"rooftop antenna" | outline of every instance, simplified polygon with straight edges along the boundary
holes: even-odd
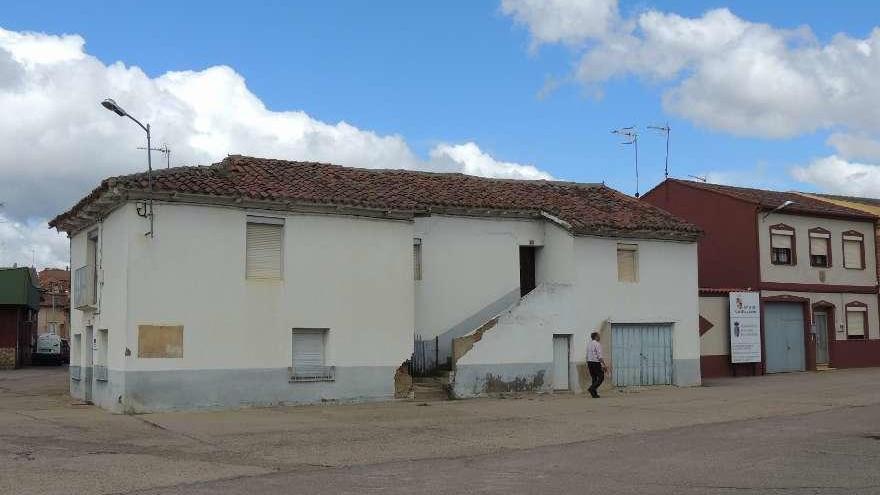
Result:
[[[701,176],[691,175],[687,175],[687,177],[692,178],[701,182],[705,183],[709,182],[708,181],[707,177]]]
[[[634,126],[630,126],[610,131],[613,134],[623,136],[625,140],[620,144],[628,145],[632,144],[634,146],[635,156],[636,190],[635,195],[636,199],[640,196],[639,189],[638,157],[638,134]]]
[[[655,130],[661,132],[665,134],[666,140],[666,151],[665,160],[664,175],[667,180],[669,176],[668,164],[670,133],[671,129],[668,122],[663,126],[646,126],[650,129]]]
[[[167,144],[163,144],[163,148],[150,148],[151,151],[156,151],[161,153],[166,156],[166,169],[170,167],[170,159],[171,151]],[[142,150],[146,150],[146,147],[139,147],[136,149]]]

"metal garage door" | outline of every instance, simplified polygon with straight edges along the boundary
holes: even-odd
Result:
[[[612,326],[612,365],[614,385],[622,386],[672,384],[673,365],[672,358],[672,324],[622,324]]]
[[[801,304],[795,303],[765,303],[764,308],[764,338],[766,354],[766,373],[773,373],[805,370],[804,322],[803,308]]]

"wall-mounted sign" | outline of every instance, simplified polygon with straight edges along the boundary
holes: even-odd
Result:
[[[760,310],[759,297],[759,292],[731,292],[729,296],[730,312],[730,346],[732,363],[752,363],[761,362]]]

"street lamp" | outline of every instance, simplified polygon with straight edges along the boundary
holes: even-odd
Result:
[[[144,202],[144,208],[143,213],[138,207],[138,214],[143,217],[148,217],[150,221],[150,230],[145,235],[153,238],[153,228],[154,224],[153,215],[153,201],[152,194],[153,190],[152,179],[151,150],[151,137],[150,124],[143,124],[128,113],[112,99],[108,98],[101,102],[101,105],[108,110],[113,112],[121,117],[128,117],[146,132],[147,144],[146,148],[147,152],[148,174],[148,200]]]

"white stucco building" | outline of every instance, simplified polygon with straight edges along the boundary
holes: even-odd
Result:
[[[210,167],[185,167],[155,171],[151,190],[144,174],[105,179],[93,192],[49,224],[70,235],[72,268],[71,395],[119,412],[228,407],[341,400],[374,400],[394,397],[396,371],[412,356],[414,335],[440,342],[440,362],[454,362],[454,390],[461,397],[503,390],[580,389],[587,334],[600,329],[619,384],[660,383],[691,385],[700,383],[696,243],[699,230],[658,209],[600,185],[486,179],[462,175],[354,168],[233,156]]]

